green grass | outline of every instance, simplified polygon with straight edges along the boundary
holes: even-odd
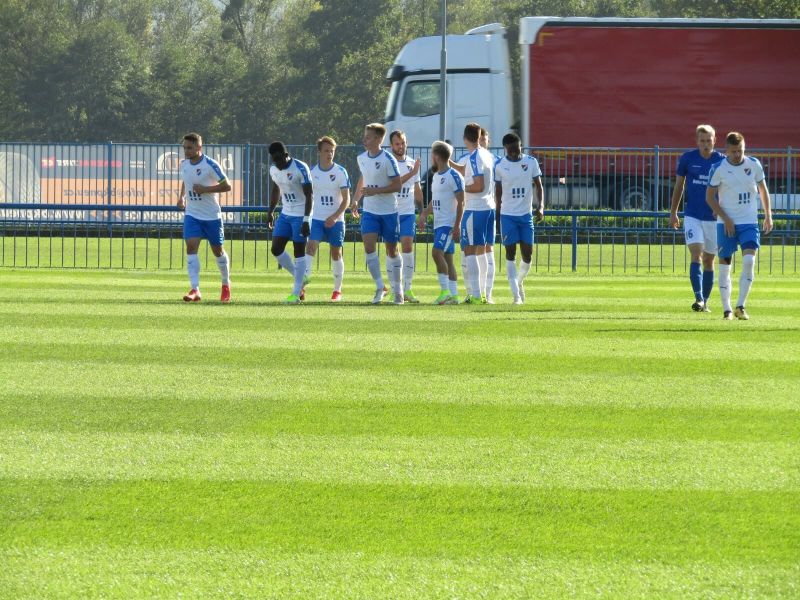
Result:
[[[712,315],[692,313],[686,277],[530,275],[526,306],[512,307],[504,278],[498,276],[495,306],[369,306],[372,284],[363,273],[346,273],[344,304],[329,305],[330,273],[317,274],[305,306],[281,306],[291,282],[285,273],[234,273],[234,304],[219,305],[215,272],[203,271],[204,303],[186,306],[178,300],[187,287],[183,273],[150,271],[0,270],[0,598],[85,597],[424,598],[635,597],[671,598],[798,597],[800,583],[800,279],[758,276],[749,301],[750,322],[722,322],[717,304]],[[434,276],[418,274],[414,289],[425,302],[437,295]]]

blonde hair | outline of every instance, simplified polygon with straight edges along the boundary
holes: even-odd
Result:
[[[706,124],[701,124],[696,127],[696,135],[699,135],[701,133],[709,134],[713,137],[715,137],[715,132],[714,128],[710,125]]]
[[[332,137],[326,135],[319,138],[316,143],[317,149],[321,151],[321,146],[324,144],[330,144],[334,149],[338,146],[335,141]]]
[[[380,123],[372,123],[365,126],[365,129],[372,132],[378,134],[382,139],[386,134],[386,129],[384,125]]]
[[[452,147],[448,143],[441,141],[437,141],[433,143],[433,144],[431,149],[432,153],[440,157],[445,161],[448,161],[452,155]]]

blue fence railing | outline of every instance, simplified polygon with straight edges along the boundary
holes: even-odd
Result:
[[[182,268],[181,214],[175,207],[180,187],[178,167],[181,158],[179,145],[108,143],[102,144],[46,144],[0,143],[0,266],[33,267],[37,266],[101,268]],[[683,150],[652,148],[529,148],[541,163],[546,201],[546,220],[536,230],[535,269],[544,271],[683,272],[689,267],[682,232],[668,228],[668,211],[677,160]],[[229,252],[240,268],[258,270],[270,267],[272,259],[267,249],[271,234],[263,223],[270,185],[268,152],[265,145],[243,144],[235,145],[205,145],[204,152],[220,161],[234,188],[222,196]],[[794,148],[748,151],[762,160],[773,202],[776,230],[764,239],[758,268],[780,273],[797,273],[800,200],[798,157]],[[354,267],[363,268],[358,227],[348,213],[346,254]],[[358,177],[356,158],[363,148],[355,146],[339,146],[335,159],[349,170],[354,187]],[[418,233],[417,267],[434,271],[429,256],[430,231]],[[290,154],[313,165],[316,161],[316,146],[290,146]],[[428,167],[430,157],[428,148],[410,147],[407,152]],[[318,260],[323,264],[325,253],[319,253]]]

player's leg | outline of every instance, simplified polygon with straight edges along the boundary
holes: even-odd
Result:
[[[402,273],[403,267],[402,256],[398,250],[399,234],[399,217],[397,213],[381,216],[382,227],[381,234],[385,243],[386,255],[386,271],[392,290],[394,298],[393,300],[394,304],[404,304],[402,284]]]
[[[692,310],[699,312],[703,310],[704,302],[702,290],[702,280],[701,257],[704,247],[704,231],[702,227],[702,222],[698,219],[688,216],[684,218],[684,231],[686,244],[690,254],[689,280],[695,300],[692,306]]]
[[[361,217],[361,227],[362,239],[365,251],[365,257],[368,270],[376,285],[376,291],[372,303],[376,304],[381,302],[385,296],[384,283],[382,278],[377,248],[378,238],[381,228],[378,216],[367,212],[362,212]]]
[[[455,244],[451,240],[449,251],[447,249],[444,254],[448,267],[448,279],[450,295],[445,304],[451,304],[455,305],[459,304],[457,272],[454,261]]]
[[[277,260],[280,266],[288,272],[293,278],[295,273],[295,265],[293,259],[286,251],[286,247],[289,240],[292,236],[292,228],[288,218],[281,213],[276,220],[273,231],[273,236],[271,248],[271,253]]]
[[[307,263],[306,250],[307,237],[303,235],[302,231],[303,217],[291,217],[292,233],[292,238],[295,270],[292,294],[286,301],[293,303],[293,297],[295,297],[300,301],[305,300],[305,291],[304,287],[307,280],[306,275],[306,267]]]
[[[230,288],[230,263],[229,258],[224,248],[224,227],[221,219],[217,219],[204,222],[204,233],[214,255],[221,277],[221,288],[220,301],[224,303],[230,302],[231,297]]]
[[[306,244],[305,253],[306,257],[305,264],[305,275],[306,281],[310,281],[313,271],[313,266],[319,245],[319,242],[309,238]]]
[[[704,248],[702,256],[703,271],[702,280],[702,285],[704,305],[704,312],[710,312],[708,305],[708,301],[714,285],[715,273],[715,258],[718,247],[717,242],[717,230],[716,223],[712,221],[705,221],[702,223],[704,235]]]
[[[496,217],[495,210],[490,210],[491,215],[486,224],[486,237],[487,243],[485,246],[485,253],[487,265],[486,282],[486,297],[487,303],[493,304],[493,300],[492,296],[495,276],[494,246],[496,238]]]
[[[739,294],[734,314],[738,319],[745,320],[750,319],[745,309],[746,301],[751,289],[754,278],[755,264],[756,255],[760,245],[760,234],[757,225],[751,226],[743,226],[740,231],[737,231],[737,235],[742,251],[742,266],[739,284]]]
[[[200,301],[201,297],[199,286],[199,278],[200,266],[197,254],[201,240],[203,236],[202,225],[200,221],[188,215],[184,216],[183,233],[183,237],[186,246],[187,260],[187,272],[190,283],[190,291],[182,298],[187,302]]]
[[[404,298],[406,302],[416,303],[418,300],[412,290],[412,286],[415,267],[414,243],[416,232],[416,216],[412,214],[400,216],[400,240],[402,259],[402,274]]]
[[[517,279],[518,275],[516,260],[516,244],[508,244],[504,246],[506,258],[506,271],[512,296],[512,300],[514,304],[523,304],[519,294],[519,284]]]
[[[532,256],[534,240],[534,225],[532,215],[525,216],[527,217],[518,218],[518,232],[520,243],[520,247],[521,259],[517,278],[519,287],[520,298],[524,303],[526,296],[524,281],[528,275],[532,265]]]
[[[341,300],[341,291],[344,272],[344,262],[342,252],[344,243],[345,225],[343,221],[339,221],[327,231],[327,236],[330,247],[330,252],[333,274],[334,285],[332,294],[331,301],[336,302]]]
[[[717,238],[719,246],[719,290],[723,311],[723,318],[730,321],[733,317],[731,305],[731,277],[730,275],[732,255],[737,251],[737,242],[735,236],[727,236],[725,232],[723,224],[718,224],[717,229]]]
[[[432,257],[437,269],[437,276],[440,287],[440,293],[434,301],[435,304],[442,305],[450,296],[450,285],[449,281],[450,277],[449,267],[445,258],[445,250],[452,242],[452,227],[439,227],[434,232],[434,242],[432,250]]]

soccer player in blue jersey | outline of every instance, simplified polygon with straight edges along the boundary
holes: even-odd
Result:
[[[426,221],[429,214],[433,211],[434,219],[434,243],[432,251],[432,257],[436,265],[441,292],[433,303],[440,304],[459,304],[457,275],[453,259],[455,244],[460,239],[460,228],[464,206],[464,178],[453,168],[448,165],[452,152],[451,146],[444,142],[438,141],[433,144],[431,155],[436,171],[433,176],[431,184],[431,201],[419,217],[421,222]]]
[[[269,211],[267,215],[268,228],[273,229],[271,253],[276,257],[279,263],[295,279],[292,292],[283,303],[289,304],[297,304],[304,300],[304,288],[306,268],[305,247],[309,235],[313,201],[313,190],[308,165],[290,156],[284,143],[276,140],[268,148],[272,164],[270,174],[272,181]],[[288,254],[285,249],[289,240],[293,241],[294,261]],[[274,221],[274,211],[280,199],[282,206],[278,219]]]
[[[342,256],[345,234],[345,212],[350,202],[350,181],[346,168],[334,162],[336,143],[334,139],[328,136],[324,136],[317,140],[317,146],[319,158],[318,163],[310,170],[313,188],[313,204],[310,236],[306,246],[306,254],[307,258],[306,275],[310,279],[313,261],[320,242],[327,241],[330,247],[330,252],[334,282],[331,302],[339,302],[342,298],[341,292],[344,270],[344,261]]]
[[[397,247],[399,236],[399,220],[396,194],[400,191],[402,184],[397,162],[393,155],[381,147],[386,134],[386,129],[382,124],[373,123],[366,126],[362,140],[365,150],[357,159],[361,175],[355,191],[355,200],[352,211],[355,218],[359,216],[358,203],[363,202],[363,213],[361,217],[361,230],[366,256],[367,267],[376,285],[376,291],[371,303],[378,304],[382,302],[386,293],[382,277],[377,249],[378,237],[383,238],[386,250],[386,272],[392,288],[395,304],[403,304],[402,275],[403,261]]]
[[[225,174],[218,163],[202,153],[202,137],[196,133],[188,133],[183,138],[182,143],[185,159],[180,162],[181,188],[177,207],[185,212],[183,231],[187,254],[187,267],[190,283],[190,290],[182,299],[187,302],[201,302],[199,283],[200,262],[197,254],[201,240],[205,238],[211,247],[221,274],[222,284],[220,301],[224,303],[229,302],[231,297],[228,256],[224,249],[224,230],[222,220],[222,213],[217,194],[231,191],[231,186]]]
[[[724,158],[723,154],[714,150],[715,132],[713,126],[702,124],[696,127],[696,137],[697,149],[685,153],[680,157],[677,168],[676,184],[672,195],[670,215],[670,226],[675,229],[679,229],[680,221],[677,214],[684,191],[686,196],[684,212],[684,224],[685,240],[691,256],[690,271],[690,280],[695,299],[691,309],[698,312],[709,312],[708,301],[714,282],[714,262],[717,246],[716,219],[706,201],[706,190],[710,168]]]
[[[542,174],[537,159],[522,153],[521,140],[516,133],[507,133],[502,140],[506,155],[495,164],[495,199],[500,218],[501,239],[506,251],[507,273],[514,304],[523,304],[525,298],[524,281],[531,267],[534,238],[534,214],[536,222],[540,222],[544,215],[544,191],[541,179]],[[518,243],[522,256],[518,271],[516,264],[516,247]],[[537,206],[534,213],[533,200],[534,186],[536,190]]]
[[[389,139],[392,153],[398,164],[402,186],[397,195],[400,233],[400,241],[403,264],[403,290],[405,302],[419,303],[412,289],[415,266],[414,243],[416,232],[417,211],[422,211],[422,192],[419,173],[421,162],[419,158],[415,160],[406,155],[407,141],[405,133],[399,130],[390,132]]]
[[[761,164],[756,158],[745,155],[745,140],[740,132],[730,132],[726,137],[726,158],[714,165],[710,173],[706,201],[717,216],[717,232],[720,273],[719,289],[723,307],[723,319],[732,320],[734,316],[742,321],[749,318],[745,306],[754,278],[755,257],[760,245],[756,196],[759,195],[764,211],[763,233],[768,234],[773,228],[770,197],[765,181],[765,174]],[[739,283],[739,294],[735,310],[731,311],[731,258],[740,246],[742,250],[742,265]]]

